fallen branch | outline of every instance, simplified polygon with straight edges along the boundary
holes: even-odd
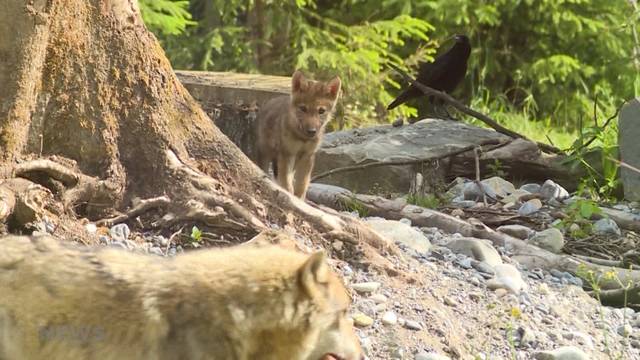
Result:
[[[373,167],[386,166],[396,166],[409,165],[431,161],[435,161],[450,157],[456,156],[472,150],[479,146],[498,145],[494,148],[506,145],[510,142],[503,142],[496,139],[483,140],[479,143],[463,147],[449,153],[437,156],[424,158],[403,160],[397,160],[373,162],[363,164],[340,167],[318,174],[312,177],[311,181],[315,181],[322,178],[339,173],[364,169]]]
[[[531,141],[524,136],[501,125],[491,118],[466,106],[454,98],[447,94],[429,87],[421,83],[393,64],[388,65],[402,76],[404,80],[420,89],[425,95],[436,97],[450,104],[458,110],[483,122],[493,128],[498,132],[514,138],[519,138]],[[536,142],[540,149],[557,154],[565,154],[562,150],[550,145],[538,142]]]
[[[636,283],[628,289],[620,288],[622,289],[606,290],[599,292],[599,297],[602,304],[606,306],[619,307],[629,307],[636,308],[640,307],[640,283]],[[591,291],[589,295],[596,296],[595,292]]]

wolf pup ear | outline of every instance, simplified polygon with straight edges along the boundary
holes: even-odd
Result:
[[[308,258],[298,271],[299,278],[302,286],[312,298],[319,296],[318,292],[323,292],[324,288],[329,281],[330,273],[330,269],[326,261],[326,256],[325,252],[321,250],[314,253]]]
[[[340,90],[341,86],[341,79],[337,76],[332,79],[326,84],[326,90],[329,95],[334,98],[337,98],[337,96]]]
[[[306,82],[305,78],[303,74],[300,70],[296,70],[292,76],[292,90],[293,92],[303,90],[306,86]]]

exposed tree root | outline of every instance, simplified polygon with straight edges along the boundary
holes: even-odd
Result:
[[[48,159],[38,159],[17,165],[14,171],[14,176],[29,179],[50,189],[55,195],[59,196],[65,208],[74,212],[78,212],[91,218],[98,218],[105,214],[116,205],[119,199],[119,195],[122,191],[122,185],[111,180],[101,180],[84,174],[58,162]],[[78,211],[81,206],[82,210]]]
[[[133,208],[123,214],[107,219],[97,221],[97,225],[101,226],[105,226],[109,227],[116,224],[121,223],[154,209],[163,209],[167,208],[170,204],[171,200],[166,196],[162,196],[154,198],[141,200],[136,198],[134,201]]]
[[[192,198],[184,205],[177,204],[176,212],[187,212],[180,216],[170,215],[171,220],[167,220],[166,224],[174,224],[179,221],[198,220],[218,225],[225,224],[226,226],[251,228],[256,233],[268,228],[262,221],[229,195],[223,193],[224,186],[215,179],[204,174],[184,164],[172,150],[166,150],[166,158],[169,171],[173,172],[172,176],[182,179],[182,183],[185,188],[186,196],[183,198]]]
[[[0,182],[0,223],[6,223],[10,228],[23,229],[30,228],[34,223],[39,221],[46,217],[52,217],[61,212],[61,208],[57,207],[52,194],[48,189],[25,179],[13,178]]]

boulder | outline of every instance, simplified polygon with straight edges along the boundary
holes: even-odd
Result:
[[[402,222],[393,220],[388,220],[381,218],[368,218],[364,221],[378,233],[386,238],[402,244],[414,250],[420,254],[425,254],[430,250],[431,244],[428,238],[420,231]]]
[[[326,134],[316,156],[314,176],[332,169],[359,164],[397,160],[408,160],[443,156],[457,149],[474,145],[488,140],[507,141],[508,137],[491,130],[477,127],[458,122],[434,119],[426,119],[410,125],[399,127],[383,126],[334,132]],[[342,186],[355,192],[362,193],[378,190],[406,193],[416,172],[421,172],[426,179],[443,178],[445,169],[441,166],[437,168],[429,164],[413,164],[400,166],[376,166],[354,171],[342,172],[318,180],[318,182]]]
[[[640,169],[640,142],[637,140],[640,139],[640,98],[635,98],[625,105],[620,111],[618,128],[619,133],[618,137],[621,161],[637,169]],[[634,201],[640,201],[640,172],[626,167],[621,167],[620,172],[624,190],[624,195],[627,200]]]

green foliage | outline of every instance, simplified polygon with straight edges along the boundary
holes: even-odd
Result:
[[[193,225],[192,230],[190,235],[190,239],[193,241],[191,242],[200,242],[202,239],[202,232],[198,227],[194,226]]]
[[[493,163],[488,165],[487,164],[488,171],[488,175],[492,176],[491,177],[495,176],[504,178],[506,176],[506,172],[503,170],[503,166],[500,160],[499,159],[495,159]]]
[[[602,211],[595,201],[586,199],[578,199],[578,200],[570,204],[566,209],[567,218],[563,219],[557,226],[557,227],[566,231],[574,238],[584,238],[592,234],[593,230],[593,226],[590,220],[594,215],[601,215]]]
[[[431,209],[435,209],[443,205],[443,201],[437,196],[433,194],[428,194],[424,195],[420,194],[407,194],[407,203]]]
[[[491,99],[506,96],[508,102],[518,110],[530,109],[526,112],[531,118],[546,119],[556,127],[578,128],[580,116],[589,112],[596,96],[607,101],[600,109],[600,116],[614,109],[613,104],[620,99],[632,97],[638,77],[638,69],[634,67],[632,59],[633,39],[631,26],[638,18],[638,11],[630,6],[627,0],[557,0],[521,1],[499,0],[488,3],[483,0],[436,0],[420,2],[432,15],[425,17],[439,30],[451,31],[465,29],[471,37],[474,49],[470,61],[470,77],[465,92],[473,98],[486,91]]]
[[[618,149],[617,138],[618,134],[617,119],[611,117],[611,122],[600,125],[594,120],[595,124],[593,126],[581,127],[582,129],[570,148],[571,154],[566,161],[574,166],[582,166],[587,172],[587,176],[581,179],[580,188],[580,192],[585,194],[594,199],[606,201],[614,199],[616,194],[620,188],[620,183],[618,178],[619,164],[614,160],[618,158]],[[592,142],[588,147],[588,142]]]
[[[165,35],[177,35],[183,33],[187,26],[197,24],[191,20],[191,14],[188,10],[189,0],[140,0],[139,4],[142,16],[145,23],[152,31]]]
[[[364,217],[368,216],[368,210],[365,205],[354,196],[347,199],[340,200],[340,204],[343,211],[354,212],[358,213],[359,217]]]
[[[141,0],[140,4],[145,22],[158,36],[175,68],[260,73],[289,76],[299,67],[315,78],[327,79],[337,74],[342,78],[344,90],[334,128],[358,127],[371,122],[391,122],[398,116],[415,116],[426,106],[424,101],[415,101],[397,108],[387,115],[385,107],[405,85],[387,66],[390,62],[414,73],[419,61],[430,61],[436,53],[449,47],[451,34],[464,33],[470,36],[473,48],[466,80],[454,96],[467,102],[475,109],[488,114],[507,127],[536,140],[574,151],[573,162],[589,167],[589,177],[582,180],[583,186],[594,198],[609,199],[616,195],[618,166],[610,158],[618,158],[614,124],[604,129],[583,119],[604,118],[613,113],[619,103],[640,93],[640,46],[634,36],[640,13],[635,3],[625,0],[400,0],[365,1],[359,0],[319,1],[315,0]],[[596,165],[586,159],[592,151],[600,151],[601,156]],[[585,148],[583,143],[594,134],[598,139]],[[592,115],[593,104],[597,98],[598,106]],[[468,118],[470,122],[483,126],[478,121]]]

